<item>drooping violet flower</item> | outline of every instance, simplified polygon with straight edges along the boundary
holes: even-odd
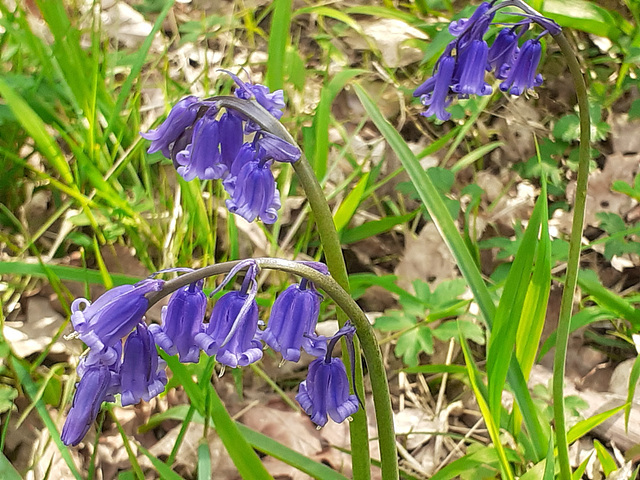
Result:
[[[257,272],[257,267],[251,266],[248,270],[240,291],[228,292],[219,299],[214,306],[209,323],[204,327],[202,332],[196,335],[195,339],[198,344],[207,355],[215,355],[218,362],[231,367],[246,366],[257,361],[262,358],[262,343],[255,338],[257,332],[258,318],[258,307],[255,301],[257,290],[257,283],[255,279]]]
[[[488,2],[484,2],[478,6],[470,18],[463,18],[456,21],[452,21],[449,25],[448,29],[450,34],[456,37],[458,37],[466,31],[467,31],[469,27],[475,24],[484,16],[485,16],[491,7],[491,4]]]
[[[440,120],[445,121],[449,119],[451,115],[446,109],[451,103],[450,89],[456,62],[454,58],[450,56],[443,56],[440,60],[438,69],[431,82],[428,81],[423,84],[424,88],[420,88],[415,91],[426,92],[420,96],[422,104],[429,107],[422,115],[427,116],[435,115]],[[427,90],[431,87],[431,91]]]
[[[134,332],[129,335],[124,346],[124,357],[120,371],[121,379],[121,398],[122,406],[136,404],[141,400],[148,401],[162,392],[167,382],[167,378],[165,370],[166,364],[159,356],[152,336],[144,323],[140,323]]]
[[[219,150],[220,140],[219,123],[216,119],[216,110],[212,108],[207,111],[204,116],[197,121],[193,130],[192,143],[187,148],[176,155],[176,162],[180,165],[177,169],[178,172],[187,182],[197,178],[204,180],[211,179],[221,179],[227,171],[227,167],[221,160],[221,155]]]
[[[509,71],[504,81],[500,85],[500,89],[513,95],[520,95],[528,89],[541,85],[543,80],[541,74],[536,74],[536,70],[540,61],[542,48],[540,42],[536,39],[532,39],[526,41],[521,48],[513,65]]]
[[[472,94],[485,95],[492,93],[491,87],[484,80],[485,70],[494,71],[497,79],[506,80],[500,85],[501,90],[518,96],[528,89],[538,86],[542,83],[542,76],[535,73],[540,56],[539,39],[547,33],[558,34],[562,30],[554,21],[544,17],[520,0],[506,0],[502,2],[483,2],[470,18],[451,22],[448,30],[456,38],[448,44],[434,68],[434,75],[415,90],[414,96],[420,97],[422,104],[429,107],[424,116],[434,115],[442,121],[449,119],[450,115],[446,110],[454,96],[465,98]],[[484,37],[497,11],[506,7],[516,7],[523,11],[519,15],[524,19],[512,24],[512,28],[501,30],[490,49],[486,43]],[[526,41],[519,51],[518,40],[534,23],[544,27],[544,32],[535,39]]]
[[[492,87],[487,84],[484,80],[487,65],[488,47],[485,41],[481,40],[473,40],[459,54],[457,66],[457,83],[451,84],[451,90],[460,96],[477,95],[488,95],[492,93]]]
[[[117,351],[112,347],[133,329],[137,324],[141,322],[148,307],[147,293],[161,290],[164,284],[164,280],[154,279],[146,279],[134,285],[125,285],[112,288],[101,296],[93,303],[83,298],[75,299],[71,306],[71,322],[80,339],[91,348],[95,355],[104,358],[104,362],[108,364],[114,361]]]
[[[206,296],[202,290],[203,280],[182,288],[173,293],[167,306],[163,307],[161,315],[162,321],[162,326],[155,324],[149,325],[149,330],[156,344],[170,355],[178,355],[181,363],[197,363],[200,356],[200,349],[195,341],[195,337],[200,330],[204,320],[207,302]]]
[[[105,365],[98,363],[84,369],[83,373],[76,389],[71,407],[64,424],[61,435],[62,442],[68,446],[78,445],[88,431],[91,425],[96,419],[103,402],[114,399],[110,392],[117,383],[117,376]]]
[[[311,362],[306,380],[301,383],[296,399],[315,424],[321,427],[327,423],[328,417],[332,418],[335,422],[340,423],[357,411],[361,403],[357,395],[349,395],[349,383],[345,366],[340,358],[332,358],[331,354],[336,343],[342,337],[346,337],[352,366],[352,379],[354,375],[353,367],[355,358],[352,338],[356,329],[348,322],[329,341],[326,354]]]
[[[238,86],[234,93],[237,98],[248,99],[255,98],[255,100],[278,120],[282,117],[285,106],[283,90],[278,90],[271,92],[268,87],[260,84],[256,84],[246,83],[241,80],[235,75],[230,72],[225,71],[234,81]],[[253,128],[249,131],[255,131]]]
[[[518,36],[513,28],[503,28],[498,34],[489,50],[487,60],[489,64],[489,68],[494,71],[494,74],[497,79],[504,79],[513,62],[515,55],[518,50]]]
[[[166,158],[170,158],[169,145],[176,141],[186,128],[194,122],[197,115],[197,108],[193,108],[198,101],[198,98],[194,96],[188,96],[179,101],[171,110],[166,120],[157,128],[145,133],[140,132],[142,137],[152,141],[147,153],[153,153],[160,150]]]
[[[300,358],[300,349],[303,348],[308,353],[315,356],[320,356],[326,354],[326,338],[315,334],[315,329],[318,319],[320,305],[322,298],[311,282],[303,278],[299,284],[291,285],[277,297],[273,305],[266,330],[259,333],[259,338],[276,351],[281,353],[284,359],[288,361],[297,362]]]
[[[279,193],[272,173],[270,169],[271,162],[261,160],[259,161],[251,161],[242,166],[237,176],[231,181],[223,183],[231,198],[226,201],[226,206],[230,212],[241,216],[250,222],[259,217],[266,224],[274,224],[278,217],[277,212],[281,206]]]
[[[262,154],[264,158],[271,159],[282,162],[293,163],[300,159],[301,155],[301,151],[297,147],[282,139],[268,132],[262,132],[260,137],[257,142],[258,147],[262,150]]]
[[[244,135],[243,128],[243,122],[241,118],[230,111],[226,111],[220,118],[219,123],[220,149],[222,162],[229,171],[243,144]]]

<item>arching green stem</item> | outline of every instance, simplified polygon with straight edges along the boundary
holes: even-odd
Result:
[[[579,65],[575,52],[564,35],[561,33],[554,36],[566,60],[575,86],[579,110],[580,122],[580,139],[576,194],[573,209],[573,218],[565,283],[561,303],[556,342],[556,347],[554,359],[553,379],[554,418],[558,456],[558,461],[560,468],[560,478],[564,480],[571,480],[571,474],[565,418],[564,391],[564,377],[573,300],[577,282],[586,203],[590,155],[590,124],[588,98],[586,84]]]
[[[366,316],[348,292],[339,285],[336,280],[303,263],[282,259],[265,257],[252,259],[258,267],[282,271],[306,278],[324,291],[338,306],[352,322],[356,329],[368,367],[372,388],[381,455],[383,479],[398,478],[398,472],[391,400],[385,369],[377,340]],[[207,266],[185,274],[166,282],[162,290],[147,295],[151,306],[163,297],[182,287],[206,277],[227,273],[243,261],[234,261]],[[367,465],[367,474],[371,468]]]

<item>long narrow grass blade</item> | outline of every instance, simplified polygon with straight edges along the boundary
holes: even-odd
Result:
[[[48,431],[50,436],[56,445],[62,457],[76,480],[83,480],[70,454],[68,449],[62,442],[58,430],[43,401],[40,399],[34,402],[37,411]],[[20,359],[14,356],[10,356],[11,365],[16,374],[18,380],[24,389],[30,399],[36,398],[38,391],[38,387],[32,380],[27,370]]]
[[[315,112],[312,125],[314,136],[313,154],[307,154],[310,160],[317,177],[320,181],[325,177],[327,170],[329,147],[329,128],[331,116],[331,107],[336,97],[348,81],[359,75],[367,72],[366,70],[356,69],[348,69],[338,72],[322,90],[321,97]]]
[[[267,71],[266,75],[268,85],[271,90],[283,89],[284,79],[284,67],[286,47],[290,37],[290,28],[292,8],[292,0],[275,0],[273,3],[273,11],[271,23],[271,33],[269,36]]]
[[[401,161],[412,181],[422,201],[439,230],[443,239],[456,260],[457,265],[471,290],[487,325],[491,330],[496,309],[488,289],[482,278],[480,271],[450,215],[440,194],[415,156],[399,133],[384,117],[373,100],[361,86],[355,83],[354,88],[367,113]],[[526,424],[540,458],[544,457],[549,442],[541,428],[526,382],[514,356],[509,367],[508,380],[513,389],[516,400],[523,413]]]
[[[158,15],[150,32],[138,50],[131,65],[129,73],[120,89],[111,117],[104,132],[102,142],[106,140],[116,124],[116,118],[120,115],[133,86],[134,81],[138,78],[147,58],[148,53],[156,34],[162,26],[165,19],[176,0],[166,0],[164,6]]]
[[[497,453],[502,473],[505,478],[510,480],[514,480],[514,476],[511,467],[500,438],[499,426],[494,422],[494,418],[481,390],[480,385],[479,373],[470,351],[464,335],[460,331],[460,342],[463,352],[467,369],[468,376],[471,386],[485,422],[490,436]]]
[[[0,78],[0,94],[22,126],[35,142],[42,154],[58,173],[65,184],[72,185],[74,181],[70,168],[60,148],[53,137],[49,134],[43,121],[26,102],[4,79]]]
[[[547,198],[540,196],[537,202],[509,272],[494,319],[494,323],[487,350],[487,369],[489,388],[489,406],[496,424],[500,426],[501,398],[511,358],[513,354],[518,326],[520,321],[523,306],[529,285],[532,266],[538,240],[542,205],[546,204]]]
[[[11,274],[25,276],[31,276],[43,278],[48,278],[52,275],[63,281],[75,281],[84,283],[105,285],[104,277],[100,271],[76,267],[50,264],[46,265],[39,263],[31,263],[19,261],[0,261],[0,275]],[[141,280],[142,278],[119,274],[109,274],[110,279],[114,286],[129,284],[133,284]]]
[[[445,205],[441,195],[434,185],[405,141],[391,124],[386,120],[369,94],[358,84],[353,84],[356,93],[367,113],[394,151],[404,166],[422,201],[440,232],[443,239],[451,251],[462,274],[470,288],[488,325],[492,325],[495,312],[495,306],[486,285],[483,280],[478,267],[466,246]]]
[[[640,355],[638,355],[634,361],[629,377],[628,392],[626,402],[627,400],[627,405],[625,409],[625,429],[628,429],[628,424],[632,405],[638,381],[640,378]]]
[[[339,232],[347,226],[355,213],[363,198],[363,195],[366,189],[369,176],[369,173],[365,173],[354,187],[345,198],[338,208],[334,216],[334,221],[337,231]]]
[[[535,265],[522,310],[516,340],[516,357],[521,366],[525,379],[528,379],[530,372],[535,360],[545,320],[551,282],[551,244],[548,227],[548,207],[544,201],[540,221],[541,228],[539,241],[535,259]],[[540,197],[546,198],[546,189],[543,188]]]
[[[204,394],[200,386],[194,382],[186,367],[175,357],[169,356],[163,353],[162,356],[185,390],[194,406],[203,417],[209,414],[216,430],[236,467],[243,478],[249,478],[257,480],[265,479],[273,480],[251,446],[241,434],[237,424],[229,415],[212,385],[208,391],[208,395]],[[206,396],[209,396],[209,405],[206,404]]]
[[[16,470],[11,463],[4,454],[4,453],[0,451],[0,478],[7,480],[21,480],[22,477],[20,475]]]
[[[175,472],[167,465],[163,462],[141,445],[137,443],[137,448],[148,458],[156,470],[160,477],[160,478],[168,480],[180,480],[183,478]]]
[[[625,408],[627,404],[625,404],[595,415],[579,422],[570,429],[567,433],[567,439],[569,444],[570,444],[582,437],[594,428],[601,424]]]

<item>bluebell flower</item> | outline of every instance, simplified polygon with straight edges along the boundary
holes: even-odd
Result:
[[[298,284],[291,285],[277,297],[273,305],[266,329],[259,333],[259,338],[274,350],[281,353],[284,359],[288,361],[297,362],[300,358],[300,349],[303,348],[308,353],[315,356],[320,356],[326,354],[326,338],[317,336],[315,332],[322,297],[311,283],[304,279]]]
[[[215,355],[218,362],[231,367],[246,366],[257,361],[262,358],[262,343],[255,338],[257,332],[258,318],[258,307],[255,301],[255,296],[257,292],[257,284],[255,280],[256,268],[250,267],[246,276],[241,290],[226,293],[216,303],[212,311],[209,323],[204,327],[202,332],[196,335],[195,339],[198,344],[207,355]]]
[[[199,333],[204,320],[207,303],[207,298],[202,290],[203,282],[199,281],[182,288],[173,293],[167,306],[163,307],[161,315],[162,319],[162,326],[155,324],[150,325],[149,329],[156,344],[170,355],[178,355],[181,363],[197,363],[200,356],[200,350],[195,341],[195,335]]]
[[[141,400],[148,401],[162,392],[167,382],[167,378],[165,370],[166,364],[159,356],[152,336],[144,323],[140,323],[134,332],[129,335],[124,346],[124,357],[120,371],[121,379],[121,402],[123,406],[136,404]]]
[[[241,167],[237,176],[231,180],[223,183],[231,198],[226,201],[227,208],[232,213],[238,214],[250,222],[259,217],[266,224],[274,224],[278,217],[277,212],[281,206],[279,193],[272,173],[270,169],[271,162],[262,160],[249,161]]]
[[[232,192],[235,185],[235,180],[243,167],[250,162],[258,160],[256,148],[252,142],[247,142],[242,145],[233,162],[230,168],[229,174],[223,183],[228,193]]]
[[[169,146],[178,139],[185,129],[195,121],[197,114],[197,108],[193,108],[198,102],[198,98],[194,96],[188,96],[181,100],[173,107],[165,121],[157,128],[145,133],[141,133],[141,137],[152,141],[147,153],[153,153],[160,150],[166,158],[170,158]]]
[[[91,348],[94,354],[104,358],[106,363],[112,363],[117,353],[112,347],[133,329],[137,324],[141,322],[148,307],[147,293],[161,290],[165,282],[157,279],[146,279],[134,285],[125,285],[112,288],[101,296],[93,303],[83,298],[75,299],[71,306],[71,321],[80,339]]]
[[[231,111],[227,111],[220,116],[219,125],[220,145],[221,161],[229,171],[238,154],[243,144],[244,136],[242,119]]]
[[[349,394],[349,383],[345,366],[341,359],[336,357],[327,359],[323,355],[310,363],[308,370],[308,374],[305,381],[300,384],[296,399],[307,414],[311,416],[311,421],[320,426],[324,426],[330,417],[339,424],[358,410],[359,404],[356,395]]]
[[[451,115],[446,109],[451,104],[450,84],[451,86],[456,63],[455,57],[445,56],[440,59],[438,69],[436,73],[433,77],[433,81],[429,82],[429,86],[432,90],[421,95],[421,100],[422,104],[429,107],[423,115],[428,117],[434,115],[440,120],[445,121],[449,119]],[[427,88],[419,89],[419,91],[423,91]]]
[[[227,171],[227,167],[222,161],[219,149],[220,141],[219,123],[216,119],[216,110],[212,108],[207,111],[196,123],[193,130],[192,142],[187,148],[176,155],[176,162],[180,165],[177,169],[178,172],[187,182],[197,178],[202,180],[222,178]]]
[[[340,423],[356,412],[362,403],[356,395],[349,394],[349,383],[345,366],[341,359],[331,357],[333,349],[341,337],[345,338],[352,368],[352,381],[355,386],[355,352],[353,342],[353,337],[356,329],[347,321],[344,326],[329,340],[326,349],[326,354],[315,359],[309,366],[307,378],[300,385],[296,399],[307,414],[311,416],[311,420],[319,426],[324,426],[330,417],[336,422]]]
[[[490,95],[493,89],[484,80],[485,70],[489,71],[493,70],[497,79],[504,80],[500,86],[501,90],[517,95],[542,83],[542,76],[535,73],[540,57],[541,47],[538,39],[547,33],[558,34],[562,30],[555,22],[542,16],[523,2],[510,0],[502,2],[483,2],[470,18],[451,22],[449,32],[456,38],[448,44],[435,66],[434,75],[418,87],[413,95],[420,98],[422,104],[429,107],[423,115],[428,116],[434,115],[441,120],[447,120],[451,116],[446,110],[455,94],[460,98],[466,98],[470,95]],[[525,19],[513,24],[511,29],[503,29],[496,37],[490,49],[484,39],[497,10],[510,6],[519,7],[523,13],[518,14]],[[518,40],[534,22],[545,30],[536,39],[527,41],[518,50]]]
[[[74,446],[80,443],[97,417],[103,402],[113,398],[110,392],[117,383],[117,378],[107,365],[98,363],[84,369],[83,373],[76,389],[70,410],[65,421],[61,435],[62,442],[66,445]]]
[[[239,98],[246,99],[253,98],[274,117],[279,120],[283,114],[283,110],[285,106],[283,91],[279,90],[272,92],[265,85],[246,83],[241,80],[235,75],[230,72],[224,71],[230,75],[238,86],[233,93]]]
[[[484,40],[473,40],[459,53],[456,73],[457,83],[451,84],[451,90],[460,96],[467,96],[471,94],[478,95],[488,95],[492,93],[492,87],[487,84],[484,80],[487,64],[488,46]]]
[[[257,141],[258,148],[262,149],[262,154],[264,158],[271,159],[282,162],[293,163],[300,159],[301,155],[301,151],[294,145],[268,132],[261,132],[261,136]]]
[[[460,36],[464,33],[473,25],[477,24],[487,13],[491,9],[491,4],[488,2],[482,2],[476,9],[473,14],[470,18],[463,18],[456,21],[452,21],[449,25],[448,29],[451,34],[456,37]]]
[[[536,74],[536,70],[540,61],[542,48],[540,42],[536,39],[532,39],[526,41],[521,48],[512,67],[509,71],[505,79],[500,85],[500,89],[513,95],[520,95],[528,89],[541,85],[542,81],[542,75]]]
[[[494,70],[494,74],[497,79],[504,79],[513,62],[515,55],[518,50],[518,36],[513,28],[503,28],[498,34],[489,50],[487,59],[490,69]]]

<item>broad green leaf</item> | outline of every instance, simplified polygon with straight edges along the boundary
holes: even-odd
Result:
[[[427,326],[421,325],[404,333],[398,338],[395,350],[396,355],[403,358],[404,363],[410,367],[418,366],[418,358],[421,353],[433,354],[433,340],[431,330]]]

